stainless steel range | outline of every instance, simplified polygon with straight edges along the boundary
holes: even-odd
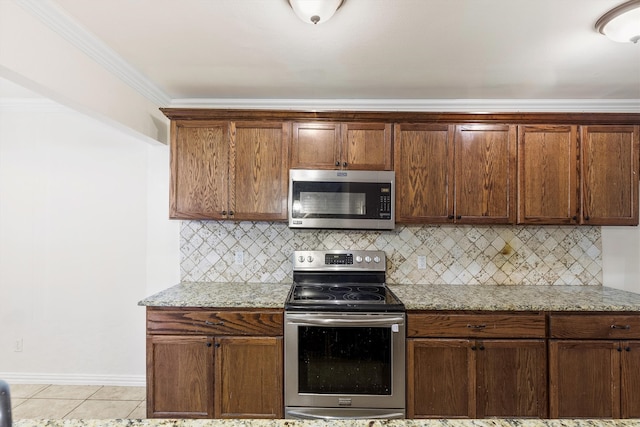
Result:
[[[284,345],[285,349],[285,416],[289,418],[321,418],[325,419],[346,418],[405,418],[405,307],[385,285],[386,257],[382,251],[357,251],[331,250],[327,251],[296,251],[293,260],[293,284],[285,305]]]

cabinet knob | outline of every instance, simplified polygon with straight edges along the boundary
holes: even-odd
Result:
[[[234,215],[234,211],[229,211],[229,215],[232,216]]]
[[[449,214],[448,219],[454,219],[454,215],[450,215]]]
[[[225,210],[224,209],[221,213],[221,215],[226,216],[227,215],[227,211]]]
[[[340,162],[338,161],[336,161],[335,164],[335,166],[340,166]]]
[[[343,162],[343,167],[347,167],[348,165],[348,163],[347,162]]]
[[[471,350],[475,351],[477,348],[474,344],[471,348]]]
[[[462,219],[462,217],[463,216],[459,215],[455,218],[458,220]]]
[[[218,342],[216,342],[215,345],[216,348],[218,348],[222,345]]]
[[[587,221],[591,220],[590,219],[590,218],[587,214],[587,217],[586,215],[584,219]]]
[[[578,217],[577,219],[577,216],[573,216],[572,219],[575,221],[577,221]]]
[[[212,345],[212,343],[211,342],[207,342],[206,345],[207,347],[211,347]]]
[[[622,352],[622,348],[619,346],[617,349],[618,352]]]
[[[479,348],[481,350],[485,350],[485,347],[482,345],[480,345]]]
[[[625,346],[625,351],[630,352],[631,351],[631,347],[627,346],[626,348]]]

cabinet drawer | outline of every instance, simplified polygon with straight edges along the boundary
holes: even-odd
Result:
[[[636,339],[640,338],[640,315],[618,314],[582,314],[578,315],[570,314],[554,314],[549,317],[550,321],[550,338],[600,339]]]
[[[518,338],[522,337],[539,338],[544,338],[546,330],[544,313],[518,314],[461,314],[439,313],[408,313],[408,321],[407,336],[412,337],[461,337],[484,338]]]
[[[152,335],[157,334],[188,334],[211,335],[239,335],[278,336],[283,335],[283,312],[279,310],[271,310],[221,311],[202,309],[169,309],[147,308],[147,333]]]

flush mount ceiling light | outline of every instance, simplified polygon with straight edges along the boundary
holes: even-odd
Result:
[[[329,20],[342,5],[345,0],[288,0],[289,4],[295,13],[301,20],[310,24],[314,24],[323,23]]]
[[[619,42],[630,42],[637,43],[640,38],[640,0],[631,0],[618,6],[606,13],[596,22],[595,26],[596,30],[613,40]]]

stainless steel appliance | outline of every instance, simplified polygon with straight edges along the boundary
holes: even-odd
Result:
[[[405,306],[385,285],[386,256],[382,251],[357,251],[331,250],[327,251],[296,251],[293,260],[293,276],[294,282],[285,304],[284,348],[285,378],[285,418],[320,418],[324,419],[345,418],[405,418]]]
[[[293,228],[337,228],[360,229],[393,229],[395,225],[395,173],[391,171],[357,171],[335,170],[290,170],[290,176],[288,202],[289,226]]]

